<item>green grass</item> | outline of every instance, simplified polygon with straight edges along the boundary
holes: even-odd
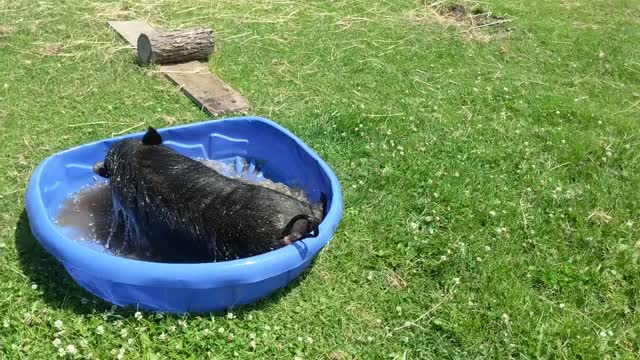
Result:
[[[173,0],[108,2],[0,0],[0,273],[0,358],[52,359],[60,349],[73,344],[79,357],[102,359],[117,357],[120,351],[125,359],[192,358],[374,359],[512,358],[634,358],[640,356],[640,134],[640,27],[640,6],[636,0],[600,1],[488,0],[480,6],[511,19],[511,36],[482,42],[439,20],[414,0],[354,1],[181,1]],[[295,132],[332,166],[344,188],[345,210],[338,232],[307,273],[286,290],[253,306],[232,310],[235,318],[218,315],[176,317],[114,309],[78,287],[30,235],[24,208],[24,191],[33,168],[49,154],[83,143],[142,128],[207,119],[180,91],[150,70],[135,66],[132,51],[103,23],[110,18],[127,19],[142,17],[166,28],[208,25],[216,29],[220,45],[209,66],[255,105],[252,114],[270,117]],[[59,42],[64,46],[60,54],[43,55],[43,49]]]

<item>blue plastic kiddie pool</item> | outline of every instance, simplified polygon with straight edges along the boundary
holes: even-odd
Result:
[[[136,306],[150,310],[176,313],[221,311],[227,308],[250,303],[264,297],[285,286],[302,273],[320,249],[329,242],[336,230],[342,215],[342,194],[338,180],[328,165],[311,149],[286,129],[267,119],[254,117],[239,117],[178,126],[158,130],[166,145],[187,156],[219,160],[232,159],[238,156],[259,164],[266,178],[292,186],[302,187],[313,201],[319,201],[321,191],[326,194],[328,202],[326,216],[319,228],[319,235],[258,256],[218,263],[176,264],[141,261],[116,256],[90,242],[70,239],[53,221],[64,200],[84,186],[94,183],[93,164],[104,159],[108,148],[114,143],[127,138],[142,138],[143,132],[103,140],[76,147],[53,155],[43,161],[32,174],[26,195],[26,207],[32,232],[45,249],[61,262],[72,278],[85,289],[110,303],[121,306]]]

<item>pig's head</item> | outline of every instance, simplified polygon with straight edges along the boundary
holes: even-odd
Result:
[[[133,140],[126,140],[116,144],[110,148],[104,160],[94,164],[92,169],[94,173],[102,177],[106,178],[110,178],[112,174],[113,163],[119,145],[122,145]],[[158,132],[152,127],[149,127],[147,131],[140,142],[136,141],[137,145],[145,146],[158,145],[162,145],[162,138]]]

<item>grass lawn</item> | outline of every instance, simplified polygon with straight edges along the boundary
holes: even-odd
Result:
[[[429,7],[415,1],[159,0],[113,2],[0,0],[0,359],[51,359],[58,356],[101,359],[228,358],[336,359],[557,358],[635,358],[640,356],[640,40],[640,3],[636,0],[490,0],[466,5],[507,18],[472,24],[443,2]],[[281,293],[252,306],[232,310],[228,315],[165,316],[113,308],[78,287],[31,236],[24,210],[24,192],[31,172],[46,156],[72,146],[153,125],[158,127],[203,120],[208,117],[159,74],[135,66],[133,53],[105,24],[105,20],[141,18],[166,28],[206,25],[216,28],[219,45],[209,67],[245,95],[255,107],[250,113],[275,119],[306,141],[333,167],[344,189],[345,213],[337,234],[305,275]]]

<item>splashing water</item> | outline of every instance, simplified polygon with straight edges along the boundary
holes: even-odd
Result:
[[[127,210],[114,202],[108,182],[102,181],[85,187],[65,200],[53,222],[63,230],[66,236],[74,240],[87,242],[91,247],[116,255],[134,259],[153,260],[148,253],[141,254],[137,253],[127,254],[120,252],[123,245],[132,242],[139,242],[140,248],[144,248],[148,241],[138,236],[139,232],[135,223],[127,214]],[[310,202],[303,189],[293,188],[281,183],[274,182],[264,177],[261,171],[256,170],[255,165],[240,157],[236,157],[232,163],[201,158],[194,158],[224,176],[259,185],[287,194],[302,201]]]
[[[257,184],[261,186],[275,190],[291,196],[301,201],[310,202],[302,188],[290,187],[282,183],[273,182],[272,180],[265,178],[261,171],[258,171],[253,163],[247,162],[247,160],[236,156],[234,163],[229,163],[220,161],[201,158],[196,158],[196,159],[217,172],[227,177],[237,179],[249,183]]]

